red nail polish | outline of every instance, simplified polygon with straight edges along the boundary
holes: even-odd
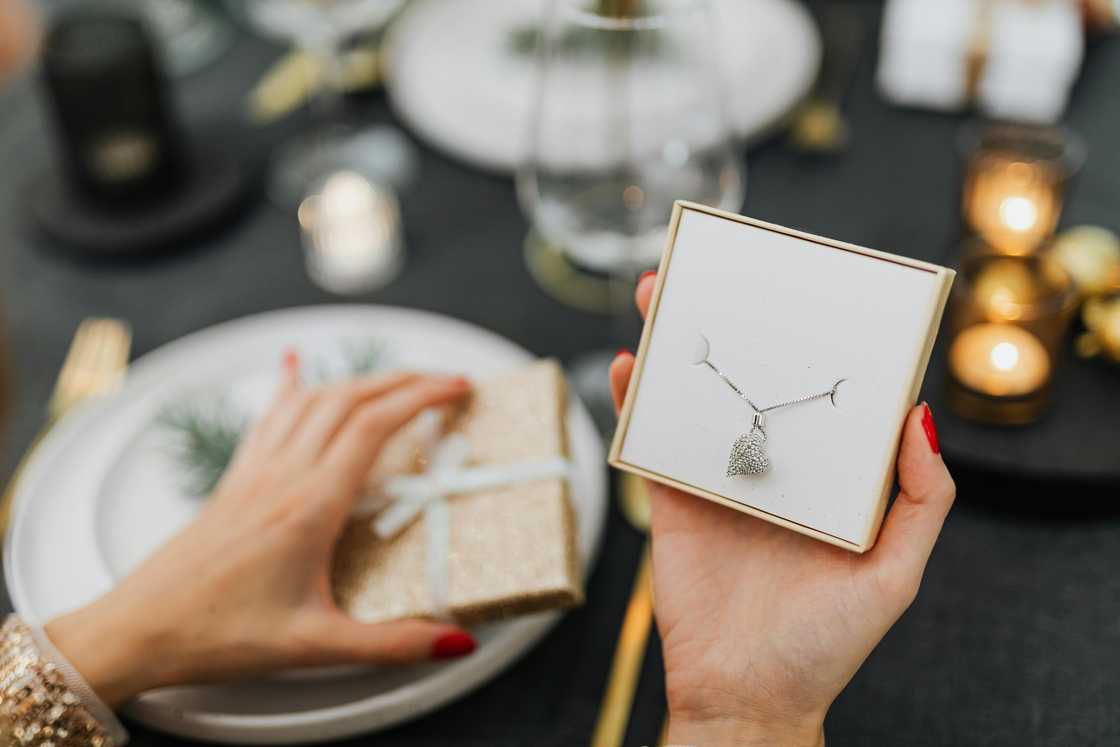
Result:
[[[284,352],[283,359],[283,367],[290,369],[297,368],[299,365],[299,354],[293,349],[288,349]]]
[[[632,355],[632,353],[629,349],[625,347],[620,347],[616,353],[616,358],[625,354]]]
[[[940,447],[936,427],[934,423],[931,411],[928,404],[923,403],[924,411],[922,417],[922,426],[928,441],[931,449],[934,454],[940,454]]]
[[[455,631],[444,635],[437,639],[432,649],[432,659],[446,659],[462,657],[473,652],[477,646],[475,639],[465,631]]]
[[[639,284],[647,278],[656,276],[657,271],[653,270],[649,270],[642,273],[639,278]]]

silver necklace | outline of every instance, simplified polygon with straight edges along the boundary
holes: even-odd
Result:
[[[710,360],[710,343],[704,335],[700,334],[692,364],[699,366],[706,366],[728,385],[732,391],[752,409],[754,414],[751,430],[737,438],[731,449],[727,470],[727,477],[763,474],[769,467],[769,458],[764,448],[767,440],[766,425],[766,414],[772,411],[825,398],[829,398],[833,406],[837,406],[835,398],[839,387],[846,379],[840,379],[828,390],[760,408],[751,398],[714,364]]]

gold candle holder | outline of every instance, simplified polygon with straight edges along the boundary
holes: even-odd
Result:
[[[1068,131],[1057,128],[1011,125],[971,126],[962,131],[959,144],[965,170],[962,198],[962,213],[967,230],[999,252],[1015,255],[1033,253],[1052,235],[1058,223],[1070,181],[1084,161],[1084,149],[1079,139]]]
[[[1059,266],[1036,255],[1007,255],[979,242],[968,247],[963,258],[951,301],[948,364],[948,401],[956,413],[969,420],[998,425],[1022,425],[1036,421],[1048,407],[1054,373],[1071,320],[1077,308],[1077,294],[1067,274]]]
[[[1075,348],[1079,355],[1086,358],[1100,357],[1115,363],[1120,363],[1120,288],[1112,292],[1088,299],[1082,309],[1082,318],[1086,331],[1079,336]]]

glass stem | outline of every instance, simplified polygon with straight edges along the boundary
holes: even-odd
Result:
[[[311,57],[318,74],[313,79],[313,86],[309,106],[314,123],[314,145],[321,153],[330,137],[332,126],[342,120],[345,114],[344,96],[345,70],[339,35],[332,30],[317,35],[315,40],[305,46],[305,50]]]

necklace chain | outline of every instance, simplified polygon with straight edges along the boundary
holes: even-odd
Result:
[[[742,399],[757,413],[762,414],[775,410],[827,397],[834,400],[835,395],[840,384],[847,379],[840,379],[829,390],[761,408],[757,405],[715,365],[709,360],[705,358],[702,363],[710,368],[715,373]]]

